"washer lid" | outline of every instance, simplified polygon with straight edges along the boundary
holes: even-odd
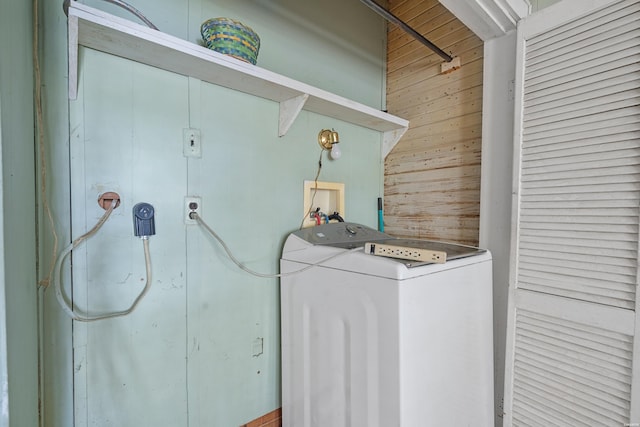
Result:
[[[360,224],[345,222],[339,222],[320,225],[299,230],[292,233],[294,235],[313,245],[331,246],[340,248],[349,249],[363,246],[368,242],[377,242],[395,239],[394,237],[378,231],[374,229]]]
[[[360,224],[348,223],[330,223],[295,231],[286,239],[282,254],[282,261],[290,261],[322,267],[402,280],[434,273],[459,267],[463,265],[491,260],[491,255],[487,250],[457,244],[426,240],[397,238]],[[369,254],[364,252],[364,244],[373,242],[397,245],[402,244],[408,247],[418,247],[447,252],[447,262],[443,264],[435,264],[405,260]]]

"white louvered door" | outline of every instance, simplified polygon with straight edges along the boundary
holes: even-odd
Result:
[[[518,59],[516,87],[516,133],[513,232],[505,386],[505,426],[640,426],[640,333],[638,285],[638,247],[640,203],[640,0],[565,0],[524,20],[518,28]]]

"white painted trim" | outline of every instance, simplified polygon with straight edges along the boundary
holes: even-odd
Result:
[[[78,16],[69,15],[68,20],[68,80],[69,100],[76,100],[78,92]]]
[[[0,427],[9,427],[9,401],[7,347],[7,327],[5,289],[4,238],[4,228],[0,226],[0,324]],[[1,108],[2,104],[0,95],[0,183],[2,183],[2,113]],[[2,197],[4,186],[0,184],[0,217],[3,216],[2,212],[4,212],[3,203],[4,198]]]
[[[512,189],[511,245],[510,249],[509,276],[509,288],[507,322],[505,354],[504,415],[504,427],[512,426],[512,411],[513,407],[512,400],[508,397],[513,395],[513,371],[515,343],[514,335],[516,316],[515,304],[516,296],[516,281],[517,273],[516,266],[518,239],[520,179],[519,181],[522,135],[524,65],[525,45],[520,25],[517,32],[516,49],[516,64],[514,92],[513,153]]]
[[[468,27],[479,37],[484,41],[503,36],[509,32],[516,29],[517,22],[527,16],[530,12],[531,6],[527,0],[440,0],[441,3]]]
[[[513,81],[515,74],[516,32],[484,42],[482,151],[481,172],[480,228],[479,245],[490,250],[493,258],[494,352],[494,391],[496,415],[496,425],[502,425],[502,403],[504,395],[504,367],[509,281],[509,270],[512,168],[513,146],[513,121],[510,117],[514,114]]]
[[[630,400],[631,404],[630,411],[630,425],[640,424],[640,339],[638,339],[640,336],[640,298],[636,294],[635,315],[635,329],[636,333],[634,337],[633,350],[632,370],[631,381],[631,396]],[[636,293],[640,292],[640,255],[637,260],[636,281]],[[640,231],[639,229],[638,250],[637,254],[640,254]]]

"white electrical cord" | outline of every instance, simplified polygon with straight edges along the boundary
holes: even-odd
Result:
[[[63,291],[60,281],[61,277],[61,268],[64,261],[67,256],[84,241],[97,233],[107,220],[117,205],[118,200],[114,199],[109,207],[93,228],[86,233],[76,239],[69,245],[61,251],[56,260],[53,273],[53,279],[54,287],[57,299],[60,305],[67,315],[74,320],[84,322],[88,322],[106,319],[128,315],[133,311],[150,288],[152,275],[148,236],[142,236],[145,257],[146,275],[147,278],[145,286],[141,292],[136,298],[131,306],[126,310],[93,316],[77,314],[74,310],[72,304],[68,303]]]
[[[153,29],[158,30],[158,28],[138,10],[134,7],[127,3],[121,0],[105,0],[106,2],[111,3],[124,9],[132,13],[142,21],[149,27]],[[70,5],[70,0],[64,0],[63,7],[64,12],[68,17],[68,9]]]
[[[191,212],[188,216],[192,219],[195,219],[210,235],[216,239],[225,251],[227,255],[239,268],[248,273],[263,278],[277,278],[289,276],[301,273],[315,267],[319,266],[327,261],[349,253],[363,250],[363,247],[353,248],[346,252],[340,252],[329,257],[323,259],[316,263],[307,266],[299,270],[285,273],[269,274],[257,272],[248,268],[238,260],[236,258],[221,237],[205,223],[203,219],[195,212]]]

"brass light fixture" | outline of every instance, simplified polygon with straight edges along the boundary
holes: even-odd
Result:
[[[319,132],[318,137],[318,142],[321,147],[326,150],[330,151],[330,155],[332,159],[337,159],[341,157],[341,151],[337,144],[340,142],[338,132],[332,129],[324,129]]]

